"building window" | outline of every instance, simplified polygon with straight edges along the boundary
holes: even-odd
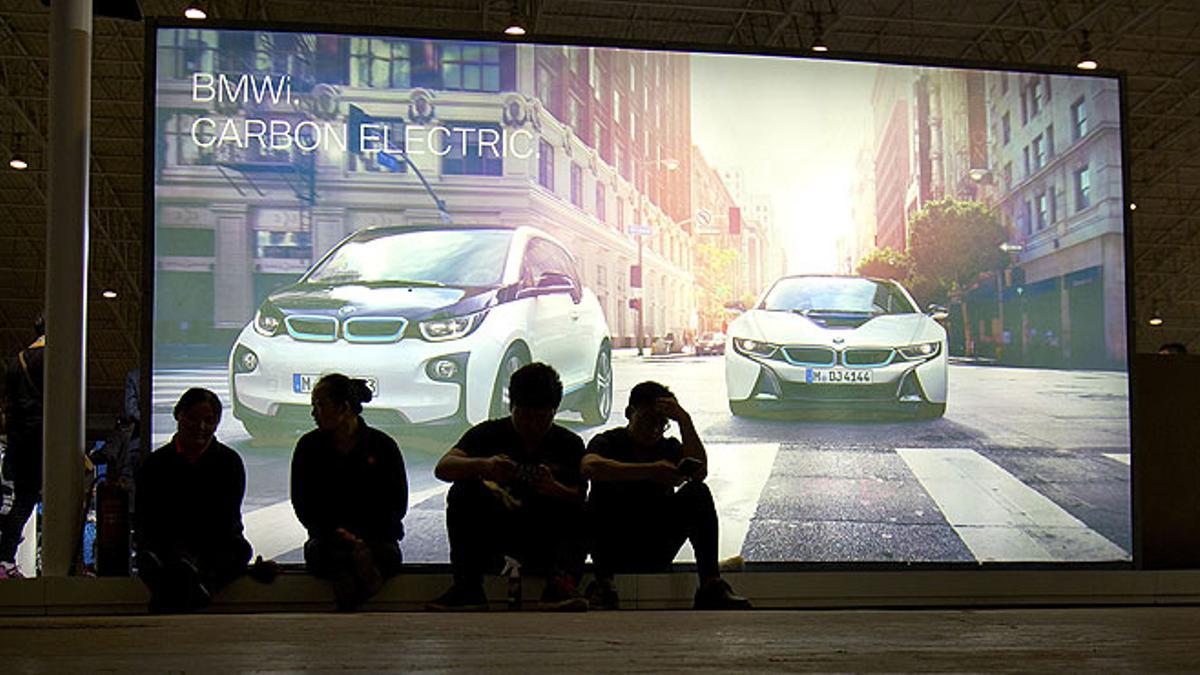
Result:
[[[538,181],[541,186],[553,192],[555,191],[554,170],[554,148],[545,139],[540,139],[539,144],[538,167]]]
[[[255,231],[255,258],[305,260],[311,259],[312,254],[311,233],[300,231],[281,231],[260,229]]]
[[[1005,163],[1004,172],[1005,188],[1010,189],[1013,184],[1013,171],[1012,162]]]
[[[553,80],[551,72],[546,68],[539,65],[536,70],[535,87],[535,96],[545,105],[547,109],[554,113],[555,111],[552,93],[553,85],[552,87]]]
[[[600,91],[599,76],[595,56],[596,48],[588,48],[588,79],[589,85],[592,89],[596,98],[600,99]]]
[[[1045,228],[1048,223],[1048,206],[1046,193],[1042,192],[1037,194],[1035,199],[1036,207],[1036,224],[1039,231]]]
[[[1076,211],[1080,211],[1090,206],[1090,179],[1087,164],[1075,170],[1074,180],[1075,186]]]
[[[1031,176],[1032,170],[1030,149],[1028,145],[1023,148],[1023,159],[1024,163],[1025,177]]]
[[[1033,167],[1035,171],[1040,169],[1044,164],[1045,159],[1044,148],[1044,141],[1043,136],[1039,135],[1032,140],[1031,149]]]
[[[617,197],[615,201],[616,218],[618,231],[625,232],[625,220],[624,201],[622,197]]]
[[[579,208],[583,208],[583,176],[582,167],[576,163],[572,163],[570,169],[570,199],[572,203]]]
[[[503,174],[503,152],[501,132],[498,125],[482,123],[455,123],[451,122],[446,124],[450,131],[449,137],[442,149],[446,152],[442,159],[442,173],[446,175],[480,175],[499,176]]]
[[[1055,187],[1052,184],[1048,189],[1047,194],[1049,218],[1049,222],[1053,223],[1057,222],[1057,195]]]
[[[568,97],[567,118],[567,122],[573,131],[578,134],[581,130],[580,121],[580,109],[581,105],[576,96],[572,95]]]
[[[1029,116],[1028,111],[1028,98],[1026,89],[1023,87],[1019,87],[1020,93],[1021,120],[1023,125],[1027,124]]]
[[[1049,125],[1045,133],[1046,154],[1048,158],[1053,158],[1055,155],[1054,130],[1053,125]]]
[[[1011,141],[1011,127],[1010,114],[1006,111],[1002,117],[1001,121],[1002,131],[1002,136],[1003,144],[1006,145]]]
[[[598,181],[596,184],[595,199],[596,197],[596,206],[595,211],[597,219],[602,222],[607,222],[606,213],[606,189],[604,184]]]
[[[1040,77],[1032,80],[1029,86],[1030,90],[1030,94],[1029,98],[1030,104],[1030,117],[1038,115],[1044,106],[1044,102],[1042,86],[1042,82]]]
[[[611,114],[615,125],[620,125],[622,122],[622,97],[619,91],[614,88],[613,95],[613,101]]]
[[[593,118],[592,137],[592,145],[600,155],[602,159],[608,160],[609,156],[604,147],[604,129],[599,120],[598,115]]]
[[[1032,203],[1028,200],[1024,200],[1023,202],[1021,218],[1024,232],[1027,235],[1032,234]]]
[[[1001,95],[1007,94],[1009,87],[1009,72],[1005,72],[1001,74],[1000,84],[1001,86]]]
[[[408,43],[398,40],[374,38],[352,38],[350,42],[351,55],[350,86],[374,88],[406,88],[410,87],[411,63]]]
[[[1076,141],[1082,138],[1087,132],[1087,116],[1084,97],[1080,97],[1076,102],[1071,105],[1070,112],[1072,127],[1072,140]]]
[[[491,45],[464,43],[443,45],[441,63],[442,85],[445,89],[471,91],[499,92],[500,88],[500,46]]]

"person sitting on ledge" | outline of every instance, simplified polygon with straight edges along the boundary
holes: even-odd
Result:
[[[483,574],[522,565],[532,573],[548,577],[540,608],[552,611],[587,611],[587,602],[578,594],[577,586],[585,555],[583,540],[583,504],[586,486],[580,476],[580,463],[584,450],[582,438],[553,422],[564,391],[555,369],[543,363],[530,363],[513,372],[509,384],[510,416],[483,422],[469,429],[435,466],[435,477],[453,484],[448,493],[446,518],[454,583],[448,591],[425,606],[432,611],[478,611],[488,609],[482,583]],[[519,589],[510,588],[510,603],[520,604]]]
[[[335,373],[323,376],[312,390],[312,415],[318,427],[299,438],[294,452],[291,471],[291,498],[298,520],[307,528],[309,537],[303,549],[307,568],[315,576],[332,580],[338,610],[352,611],[380,590],[385,580],[399,572],[403,560],[399,542],[404,536],[403,520],[408,506],[408,486],[404,461],[398,445],[388,434],[367,425],[361,416],[362,405],[373,398],[366,381]]]
[[[735,595],[727,582],[721,578],[718,563],[718,519],[712,495],[704,480],[707,474],[707,455],[689,415],[666,386],[649,380],[633,387],[625,413],[629,424],[594,436],[582,461],[582,473],[592,484],[587,506],[594,533],[592,554],[596,578],[586,593],[592,609],[617,609],[619,600],[613,582],[614,572],[651,573],[666,572],[686,539],[692,542],[701,583],[694,597],[694,609],[748,609],[752,604],[745,598]],[[683,440],[663,436],[671,420],[677,422]]]
[[[191,388],[183,393],[173,410],[178,429],[169,444],[154,451],[145,461],[136,477],[137,493],[135,516],[138,574],[151,590],[150,611],[155,612],[185,612],[202,608],[210,602],[213,593],[246,571],[252,548],[243,535],[241,508],[246,482],[245,469],[239,454],[213,437],[221,419],[222,405],[216,394],[204,388]]]

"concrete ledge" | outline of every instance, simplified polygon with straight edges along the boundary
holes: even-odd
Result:
[[[1200,604],[1200,570],[1162,571],[1102,570],[1026,570],[898,571],[738,572],[725,575],[736,590],[762,608],[846,608]],[[68,577],[0,581],[0,615],[144,614],[149,593],[137,579]],[[267,585],[243,577],[219,592],[208,613],[295,612],[332,611],[334,607],[330,585],[303,573],[289,571]],[[675,572],[667,574],[617,576],[622,609],[689,609],[696,584],[694,572]],[[416,570],[391,578],[381,593],[364,607],[364,611],[414,611],[446,589],[452,580],[449,573]],[[505,584],[499,577],[488,577],[484,585],[495,610],[505,607]],[[523,584],[524,607],[536,609],[543,581],[528,577]]]

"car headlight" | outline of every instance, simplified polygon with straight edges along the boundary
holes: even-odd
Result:
[[[435,342],[445,341],[462,338],[474,331],[480,324],[486,315],[487,310],[457,317],[426,320],[419,323],[420,332],[424,339]]]
[[[940,340],[931,342],[920,343],[898,348],[897,350],[905,359],[912,360],[922,360],[934,358],[940,354],[941,348]]]
[[[755,356],[765,358],[770,358],[778,352],[779,345],[772,343],[743,338],[733,338],[733,345],[738,352],[749,356]]]
[[[258,333],[266,337],[272,337],[278,334],[282,323],[282,316],[276,308],[269,303],[264,303],[257,312],[254,319],[253,324]]]
[[[252,372],[257,369],[259,362],[257,354],[252,350],[242,344],[238,344],[235,349],[232,360],[235,373],[247,373]]]

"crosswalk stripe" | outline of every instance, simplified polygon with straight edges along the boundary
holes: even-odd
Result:
[[[1130,453],[1101,453],[1106,457],[1123,464],[1127,466],[1131,464]]]
[[[944,516],[975,557],[981,562],[996,561],[1107,561],[1128,559],[1128,553],[1002,468],[973,450],[960,448],[896,448],[897,452],[938,506]]]
[[[719,518],[719,558],[724,559],[741,554],[743,545],[763,490],[771,474],[780,443],[705,443],[708,460],[708,475],[705,480],[713,495]],[[695,562],[694,552],[688,542],[675,558],[675,562]]]

